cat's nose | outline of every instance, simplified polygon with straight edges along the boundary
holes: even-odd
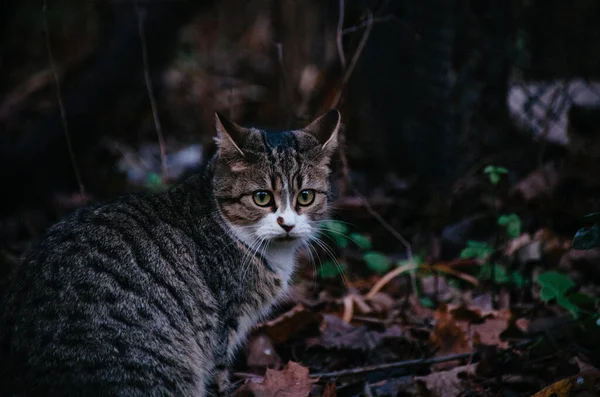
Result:
[[[285,222],[284,218],[280,216],[280,217],[277,218],[277,222],[285,231],[289,233],[294,227],[296,225],[291,225],[285,224]]]

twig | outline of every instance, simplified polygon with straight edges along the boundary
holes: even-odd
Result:
[[[165,143],[159,118],[149,70],[149,65],[146,38],[144,30],[145,9],[143,10],[139,7],[138,0],[134,0],[135,7],[138,25],[138,31],[141,42],[145,82],[147,89],[157,135],[160,151],[162,182],[166,183],[168,178],[167,174],[166,153]]]
[[[290,88],[285,71],[283,55],[283,47],[282,43],[276,43],[277,55],[281,73],[281,93],[284,97],[285,103],[285,107],[287,110],[287,118],[286,122],[289,128],[293,118],[292,113],[293,104],[292,103]]]
[[[341,35],[346,35],[355,32],[368,26],[368,21],[367,21],[343,30]],[[390,21],[395,19],[397,18],[393,15],[389,15],[382,17],[373,19],[373,24],[375,24]]]
[[[411,271],[418,269],[420,265],[411,262],[407,264],[396,268],[389,272],[384,276],[380,279],[378,281],[371,289],[366,296],[367,299],[371,299],[388,283],[393,279],[404,272]]]
[[[462,353],[427,359],[419,359],[367,366],[358,368],[328,372],[311,374],[310,377],[315,378],[327,379],[348,376],[360,375],[371,372],[385,370],[415,367],[443,363],[451,361],[468,359],[473,356],[478,356],[478,352],[472,352],[468,353]]]
[[[50,38],[47,15],[47,0],[44,0],[43,7],[43,19],[45,43],[49,60],[51,67],[54,80],[56,87],[56,94],[61,116],[61,121],[69,154],[74,172],[79,188],[81,196],[85,196],[85,190],[76,160],[70,136],[66,114],[61,92],[60,80],[56,63],[54,59],[50,41]]]
[[[366,198],[359,192],[357,188],[352,185],[351,186],[355,193],[363,202],[364,206],[367,211],[372,216],[393,236],[405,247],[406,252],[408,260],[412,261],[413,257],[411,245],[407,240],[386,221],[384,220],[378,212],[374,210]]]
[[[354,303],[353,299],[351,295],[347,295],[349,296],[344,297],[343,301],[344,309],[343,316],[343,320],[348,323],[350,322],[353,316],[354,310]]]
[[[343,70],[346,68],[346,61],[344,52],[343,47],[343,30],[344,18],[345,4],[345,0],[339,0],[339,16],[337,28],[337,47],[338,53]]]
[[[369,36],[372,28],[373,22],[373,15],[369,10],[368,15],[368,24],[366,29],[362,37],[354,54],[350,64],[346,71],[342,81],[342,83],[332,103],[331,108],[337,108],[341,99],[343,91],[349,80],[364,49],[364,47]]]

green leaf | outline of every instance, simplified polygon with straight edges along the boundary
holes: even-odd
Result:
[[[562,296],[558,297],[557,298],[557,303],[562,307],[570,312],[572,316],[576,319],[579,318],[580,312],[581,314],[581,309],[576,305],[569,301],[566,297]]]
[[[363,258],[367,266],[372,270],[378,273],[383,273],[390,269],[391,263],[387,256],[375,251],[371,251],[364,254]]]
[[[336,266],[336,265],[332,260],[328,260],[324,262],[323,262],[319,268],[318,273],[320,277],[325,279],[337,277],[341,272],[342,274],[343,266],[345,265],[340,265],[340,267]]]
[[[596,325],[600,327],[600,319],[599,317],[596,321]]]
[[[322,228],[327,235],[333,240],[337,247],[341,248],[345,248],[349,245],[346,235],[348,231],[348,227],[344,223],[337,221],[332,220],[323,223]]]
[[[336,245],[340,248],[345,248],[349,245],[348,241],[345,237],[335,234],[331,234],[328,236],[333,239]]]
[[[349,237],[360,249],[364,250],[368,250],[372,248],[372,246],[371,242],[368,237],[362,234],[358,233],[351,233]]]
[[[329,231],[333,233],[337,233],[346,234],[348,231],[348,226],[344,223],[338,221],[332,220],[323,223],[322,226],[324,230]]]
[[[595,306],[598,300],[597,298],[581,292],[575,292],[568,295],[567,298],[570,302],[582,308],[587,307],[591,309]]]
[[[434,308],[435,306],[434,302],[430,299],[426,297],[424,297],[419,299],[421,306],[428,308]]]
[[[484,242],[472,241],[468,241],[467,246],[461,251],[460,256],[461,259],[466,259],[475,258],[484,260],[490,255],[494,252],[494,249]]]
[[[498,224],[501,226],[505,226],[507,233],[511,238],[515,238],[520,236],[522,223],[520,218],[517,214],[511,213],[513,214],[503,215],[498,218]]]
[[[497,264],[493,267],[492,264],[486,263],[481,268],[478,278],[481,280],[491,280],[492,268],[494,268],[494,272],[495,276],[494,279],[496,283],[501,284],[508,283],[510,280],[507,271],[505,267]]]
[[[489,165],[485,167],[483,172],[488,175],[490,182],[494,185],[498,184],[501,178],[502,173],[503,174],[507,174],[508,170],[507,169],[503,167],[499,167],[491,165]]]
[[[600,226],[597,224],[595,224],[591,227],[587,227],[579,229],[574,237],[572,244],[572,248],[578,250],[588,250],[593,248],[600,247]]]
[[[540,298],[546,302],[553,299],[563,298],[568,290],[575,286],[575,284],[569,277],[554,271],[541,273],[535,280],[542,288],[540,292]]]

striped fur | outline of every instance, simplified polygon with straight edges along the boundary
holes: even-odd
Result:
[[[339,114],[333,110],[303,130],[274,134],[243,128],[218,117],[219,151],[203,170],[165,193],[133,195],[80,209],[50,229],[39,245],[29,253],[15,273],[0,311],[0,396],[166,396],[204,396],[215,383],[218,395],[226,395],[228,386],[226,369],[249,330],[285,293],[294,269],[294,254],[299,245],[314,233],[318,221],[328,214],[328,164],[339,126]],[[305,222],[294,241],[280,241],[281,231],[268,223],[276,215]],[[252,204],[252,192],[258,189],[271,189],[276,197],[275,204],[267,209]],[[301,208],[292,202],[299,190],[308,187],[318,192],[313,205]]]

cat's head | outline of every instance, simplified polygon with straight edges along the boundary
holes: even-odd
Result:
[[[258,129],[241,127],[217,113],[217,137],[218,153],[215,159],[215,196],[222,216],[237,236],[250,245],[256,247],[261,243],[265,246],[298,246],[316,233],[320,223],[329,215],[329,166],[330,160],[338,145],[338,132],[340,128],[340,113],[336,110],[331,110],[302,129],[283,132],[267,132]]]

